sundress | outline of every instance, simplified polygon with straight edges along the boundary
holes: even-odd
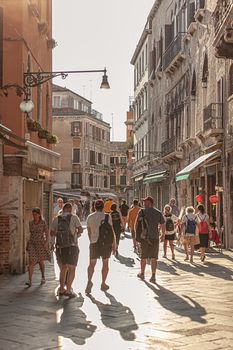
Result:
[[[29,262],[32,263],[38,263],[46,260],[51,261],[51,254],[49,250],[45,245],[46,241],[46,234],[47,226],[45,221],[41,220],[38,224],[35,224],[34,221],[30,221],[29,223],[30,237],[27,245],[27,249],[29,257]]]

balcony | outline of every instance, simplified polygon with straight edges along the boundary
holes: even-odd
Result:
[[[223,104],[221,103],[213,103],[204,109],[203,114],[203,130],[205,134],[208,134],[208,138],[210,136],[212,137],[221,135],[224,132],[223,127]]]
[[[165,157],[174,152],[175,152],[176,146],[176,137],[173,137],[169,139],[162,143],[162,157]]]
[[[185,35],[185,33],[177,33],[179,34],[175,37],[166,50],[163,56],[163,68],[166,72],[170,72],[170,73],[174,72],[185,58],[184,49],[184,41],[183,39]]]
[[[233,4],[232,0],[218,0],[216,7],[213,14],[214,22],[215,34],[215,38],[213,44],[216,49],[216,56],[229,59],[233,59],[233,29],[232,25],[233,11]]]

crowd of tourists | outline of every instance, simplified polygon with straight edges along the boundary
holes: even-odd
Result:
[[[156,273],[160,242],[163,242],[163,257],[167,258],[168,245],[171,252],[171,259],[175,261],[175,246],[184,245],[185,256],[184,260],[193,263],[195,249],[199,250],[201,262],[205,261],[205,252],[208,247],[211,228],[210,219],[202,203],[195,208],[190,206],[180,211],[176,204],[176,200],[172,198],[162,212],[155,207],[153,198],[149,196],[143,200],[143,207],[135,198],[130,208],[124,199],[119,206],[110,198],[104,202],[102,199],[96,199],[90,207],[86,222],[87,230],[90,243],[89,248],[89,265],[87,269],[87,276],[86,295],[91,293],[93,284],[92,279],[98,258],[102,258],[102,270],[101,291],[110,289],[106,282],[109,270],[109,259],[113,253],[117,258],[119,251],[119,245],[121,237],[128,230],[131,234],[134,252],[140,256],[140,271],[137,276],[144,281],[146,264],[150,260],[151,268],[150,283],[156,283]],[[76,297],[72,287],[79,256],[78,240],[84,231],[78,214],[79,208],[73,200],[64,203],[60,197],[54,210],[54,216],[50,232],[39,208],[32,209],[33,220],[29,224],[30,236],[27,246],[29,258],[28,280],[27,285],[31,287],[34,268],[38,262],[42,274],[41,284],[45,283],[45,260],[51,260],[51,252],[55,251],[58,265],[60,269],[60,284],[58,292],[59,296]]]

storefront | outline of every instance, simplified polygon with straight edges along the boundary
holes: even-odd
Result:
[[[168,180],[169,176],[169,172],[165,170],[165,171],[156,172],[151,174],[149,174],[145,177],[143,181],[144,185],[146,185],[146,190],[147,194],[153,197],[155,202],[155,206],[162,211],[165,204],[169,203],[169,182]]]

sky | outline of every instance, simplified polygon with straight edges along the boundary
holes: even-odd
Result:
[[[126,131],[124,122],[129,105],[129,96],[133,96],[133,68],[130,62],[145,25],[148,14],[155,0],[53,0],[53,38],[57,41],[58,45],[53,51],[53,70],[77,70],[102,69],[106,66],[111,90],[99,89],[102,78],[102,73],[82,74],[69,75],[65,81],[59,78],[53,79],[54,83],[64,86],[89,99],[93,102],[93,108],[103,113],[103,119],[113,125],[112,139],[115,141],[125,140]]]

